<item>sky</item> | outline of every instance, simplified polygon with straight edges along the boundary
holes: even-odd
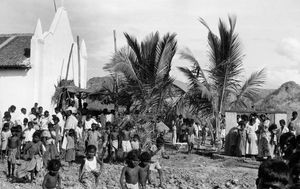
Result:
[[[109,74],[102,69],[105,64],[109,62],[114,52],[113,35],[113,30],[117,31],[117,48],[124,47],[126,43],[123,33],[126,32],[137,37],[140,41],[152,32],[160,31],[161,36],[168,32],[177,34],[178,51],[188,48],[192,51],[204,69],[208,67],[207,48],[207,30],[198,20],[201,16],[216,34],[219,18],[227,22],[228,15],[237,15],[236,31],[239,35],[242,45],[244,71],[241,80],[247,78],[253,72],[266,68],[267,72],[267,79],[264,88],[276,88],[285,82],[292,80],[300,84],[300,0],[187,0],[56,0],[57,7],[64,6],[68,13],[74,37],[78,35],[86,42],[88,54],[88,78],[105,76]],[[38,19],[41,19],[43,31],[47,31],[55,14],[53,0],[0,0],[0,33],[33,33]],[[178,71],[177,66],[189,66],[190,64],[175,55],[172,64],[171,76],[186,83],[185,77]]]

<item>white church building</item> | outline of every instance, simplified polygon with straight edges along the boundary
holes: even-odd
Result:
[[[87,55],[85,43],[82,39],[80,43],[79,53],[80,61],[78,61],[78,51],[77,40],[73,36],[67,12],[62,6],[57,11],[48,31],[43,31],[40,19],[37,23],[34,34],[0,34],[0,110],[2,113],[8,109],[10,105],[15,105],[18,111],[23,107],[29,111],[36,101],[45,110],[53,111],[54,106],[51,101],[51,99],[55,91],[55,87],[60,79],[66,79],[67,67],[69,67],[67,80],[74,80],[75,85],[86,89],[87,75]]]

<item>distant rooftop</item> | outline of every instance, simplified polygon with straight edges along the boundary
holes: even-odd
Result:
[[[27,69],[31,67],[30,64],[30,45],[33,34],[0,34],[0,69]]]

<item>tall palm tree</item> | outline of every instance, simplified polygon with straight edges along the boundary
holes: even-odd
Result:
[[[160,110],[171,88],[174,79],[170,77],[169,72],[170,74],[172,60],[177,48],[177,42],[175,38],[176,35],[167,33],[161,39],[158,32],[148,35],[140,44],[134,36],[124,33],[128,46],[122,48],[115,53],[111,61],[103,68],[110,71],[121,73],[127,83],[127,89],[133,96],[135,104],[139,105],[139,109],[143,111],[155,111]]]
[[[216,133],[216,138],[219,139],[220,119],[221,114],[224,112],[224,106],[227,105],[233,108],[247,108],[247,100],[252,101],[259,95],[259,89],[263,84],[265,80],[265,73],[264,69],[254,73],[250,77],[243,85],[240,79],[240,77],[243,70],[242,67],[242,60],[244,56],[241,49],[241,44],[237,33],[235,33],[236,17],[229,17],[229,27],[220,18],[218,27],[219,31],[219,36],[213,33],[205,21],[201,17],[199,20],[208,30],[208,44],[209,68],[205,71],[200,65],[200,64],[190,50],[186,49],[180,52],[181,58],[187,60],[192,63],[191,68],[185,67],[179,67],[179,69],[187,78],[189,82],[189,90],[182,95],[178,102],[178,105],[187,104],[190,106],[191,111],[197,115],[200,113],[209,118],[214,118]]]

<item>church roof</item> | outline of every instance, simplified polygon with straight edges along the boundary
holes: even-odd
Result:
[[[30,46],[31,42],[32,34],[0,34],[0,69],[26,69],[30,68]]]

